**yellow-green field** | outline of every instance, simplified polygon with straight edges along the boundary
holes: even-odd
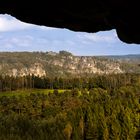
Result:
[[[27,89],[25,90],[20,90],[12,91],[0,92],[0,97],[5,96],[27,96],[31,94],[44,94],[53,93],[55,89]],[[65,89],[66,90],[62,89],[58,89],[58,93],[63,93],[63,92],[67,90]]]

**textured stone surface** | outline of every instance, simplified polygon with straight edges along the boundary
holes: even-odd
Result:
[[[123,41],[129,43],[140,43],[140,10],[139,6],[138,1],[134,0],[129,0],[131,1],[125,0],[87,0],[83,1],[69,0],[61,1],[63,0],[27,0],[29,1],[23,0],[1,0],[0,3],[0,13],[3,14],[5,13],[10,14],[21,20],[25,22],[41,25],[51,26],[52,27],[67,28],[74,31],[78,31],[93,32],[115,29],[117,30],[118,37]]]

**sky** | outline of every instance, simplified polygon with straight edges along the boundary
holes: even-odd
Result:
[[[115,30],[100,32],[95,33],[75,32],[71,31],[67,29],[52,28],[52,27],[39,26],[22,22],[16,19],[16,18],[6,14],[4,15],[0,15],[0,52],[7,51],[5,52],[10,52],[17,51],[15,52],[28,51],[43,51],[41,52],[51,51],[58,52],[62,50],[68,51],[76,55],[90,56],[97,55],[119,55],[136,54],[140,54],[140,45],[132,44],[127,44],[119,40],[116,34]]]

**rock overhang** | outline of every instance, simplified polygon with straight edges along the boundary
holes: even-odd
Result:
[[[3,14],[7,13],[15,17],[20,20],[25,22],[39,25],[43,25],[52,27],[65,28],[75,31],[87,32],[92,33],[100,31],[104,31],[114,29],[116,29],[116,31],[120,40],[127,43],[133,43],[140,44],[140,12],[139,5],[137,1],[117,0],[93,0],[79,1],[69,0],[65,1],[61,0],[58,1],[54,0],[45,0],[47,1],[39,0],[41,1],[35,0],[37,1],[33,0],[28,1],[24,0],[18,1],[20,0],[15,0],[11,1],[7,0],[2,0],[0,3],[0,13]]]

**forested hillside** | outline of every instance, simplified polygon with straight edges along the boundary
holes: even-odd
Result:
[[[49,81],[44,78],[35,77],[38,79],[34,79],[34,82],[30,78],[32,77],[25,77],[22,84],[20,77],[14,77],[11,79],[9,79],[13,77],[1,77],[1,86],[7,91],[0,91],[0,140],[139,140],[140,134],[140,127],[139,123],[140,117],[139,113],[140,111],[140,106],[139,102],[140,98],[140,75],[131,74],[122,74],[118,75],[99,76],[87,78],[76,78],[66,79],[54,78]],[[29,84],[34,83],[34,87]],[[11,82],[13,84],[7,84]],[[41,89],[44,88],[45,90]]]
[[[59,53],[51,52],[41,53],[43,52],[16,52],[12,53],[6,52],[0,53],[0,140],[139,140],[140,136],[140,59],[139,55],[135,56],[127,55],[129,56],[100,56],[96,57],[90,56],[75,56],[68,52],[64,51],[60,51]]]
[[[39,52],[1,52],[0,55],[0,75],[22,76],[33,75],[41,77],[43,76],[56,77],[69,77],[73,76],[80,77],[84,75],[86,76],[90,76],[96,74],[111,74],[116,73],[114,74],[121,73],[140,73],[140,59],[139,55],[138,55],[132,59],[128,58],[131,56],[103,56],[75,56],[72,54],[68,52],[64,51],[60,51],[59,53],[51,52],[45,52],[47,53]]]

